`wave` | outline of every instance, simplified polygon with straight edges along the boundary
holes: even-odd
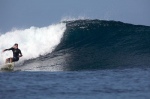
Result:
[[[150,57],[150,28],[149,26],[135,25],[116,21],[94,20],[78,20],[74,21],[67,21],[67,28],[65,32],[62,40],[58,47],[54,50],[57,52],[60,51],[61,53],[65,53],[69,55],[69,58],[65,59],[67,60],[67,67],[64,69],[71,70],[94,69],[100,69],[117,68],[138,67],[143,67],[147,66],[150,67],[149,59]]]
[[[78,70],[84,70],[103,69],[126,68],[136,67],[141,68],[146,67],[150,67],[150,61],[149,63],[150,53],[150,26],[135,25],[116,21],[94,20],[90,20],[82,19],[84,20],[79,20],[65,21],[60,24],[54,25],[48,27],[40,28],[32,28],[25,30],[22,32],[18,31],[4,34],[4,37],[1,36],[0,39],[1,44],[3,44],[0,49],[13,44],[8,45],[7,41],[13,41],[13,43],[17,42],[20,44],[20,48],[25,51],[23,53],[27,54],[24,59],[25,61],[19,65],[22,70],[36,70],[43,71]],[[16,36],[17,32],[18,34],[17,39],[20,39],[17,41],[13,40],[10,38]],[[38,53],[34,51],[37,49]]]

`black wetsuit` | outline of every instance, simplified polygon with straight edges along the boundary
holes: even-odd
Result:
[[[5,49],[8,50],[12,50],[13,54],[13,57],[12,61],[14,62],[19,60],[19,54],[23,55],[22,54],[20,49],[14,49],[13,47],[9,49]]]

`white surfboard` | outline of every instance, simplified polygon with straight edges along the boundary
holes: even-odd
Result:
[[[13,70],[14,68],[14,62],[12,63],[8,63],[0,66],[1,70]]]

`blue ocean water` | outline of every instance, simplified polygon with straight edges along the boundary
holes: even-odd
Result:
[[[150,97],[150,34],[150,26],[146,26],[129,24],[121,22],[114,21],[96,20],[75,20],[73,21],[67,21],[63,22],[63,26],[61,25],[51,26],[53,27],[39,29],[31,28],[29,33],[34,32],[34,38],[36,34],[36,42],[35,41],[29,37],[32,35],[26,36],[27,40],[21,35],[17,37],[24,38],[23,44],[29,40],[29,46],[31,42],[36,46],[32,47],[38,49],[37,51],[31,49],[29,52],[25,47],[25,50],[31,55],[26,55],[25,60],[19,63],[15,63],[14,71],[10,72],[6,71],[0,71],[0,99],[54,99],[67,99],[65,98],[74,99],[149,99]],[[64,34],[59,43],[52,52],[47,52],[47,47],[50,44],[57,43],[55,42],[48,42],[50,38],[53,41],[57,41],[58,38],[55,34],[55,30],[60,32],[60,35],[62,32],[60,28],[63,28]],[[48,36],[50,29],[53,34],[54,38]],[[44,52],[43,51],[42,47],[46,49],[46,53],[40,54]],[[37,46],[37,41],[41,46],[41,47]],[[44,30],[47,35],[43,36]],[[37,52],[40,56],[35,57]],[[64,24],[66,24],[65,32],[64,30]],[[41,42],[38,42],[40,39],[38,38],[42,38]],[[27,58],[32,55],[34,57]],[[10,37],[8,33],[6,36]],[[42,44],[45,44],[46,46],[42,46]]]
[[[82,71],[78,71],[46,72],[1,72],[0,75],[0,99],[52,99],[68,99],[66,98],[73,99],[149,99],[150,97],[150,79],[149,81],[150,73],[150,69],[143,69],[134,68],[130,69],[122,69],[104,70]]]

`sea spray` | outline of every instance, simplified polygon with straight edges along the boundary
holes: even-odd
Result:
[[[41,55],[44,55],[48,53],[51,53],[58,44],[59,44],[64,32],[66,28],[66,24],[64,23],[58,23],[60,24],[56,24],[45,27],[40,28],[36,27],[31,27],[28,29],[16,30],[18,29],[2,34],[0,37],[0,51],[2,52],[4,49],[12,47],[14,43],[18,43],[21,50],[23,54],[23,58],[22,56],[21,60],[26,60],[35,58]],[[1,53],[0,58],[0,64],[2,64],[5,60],[6,58],[11,57],[12,57],[12,52],[10,51],[8,51],[4,53]]]

